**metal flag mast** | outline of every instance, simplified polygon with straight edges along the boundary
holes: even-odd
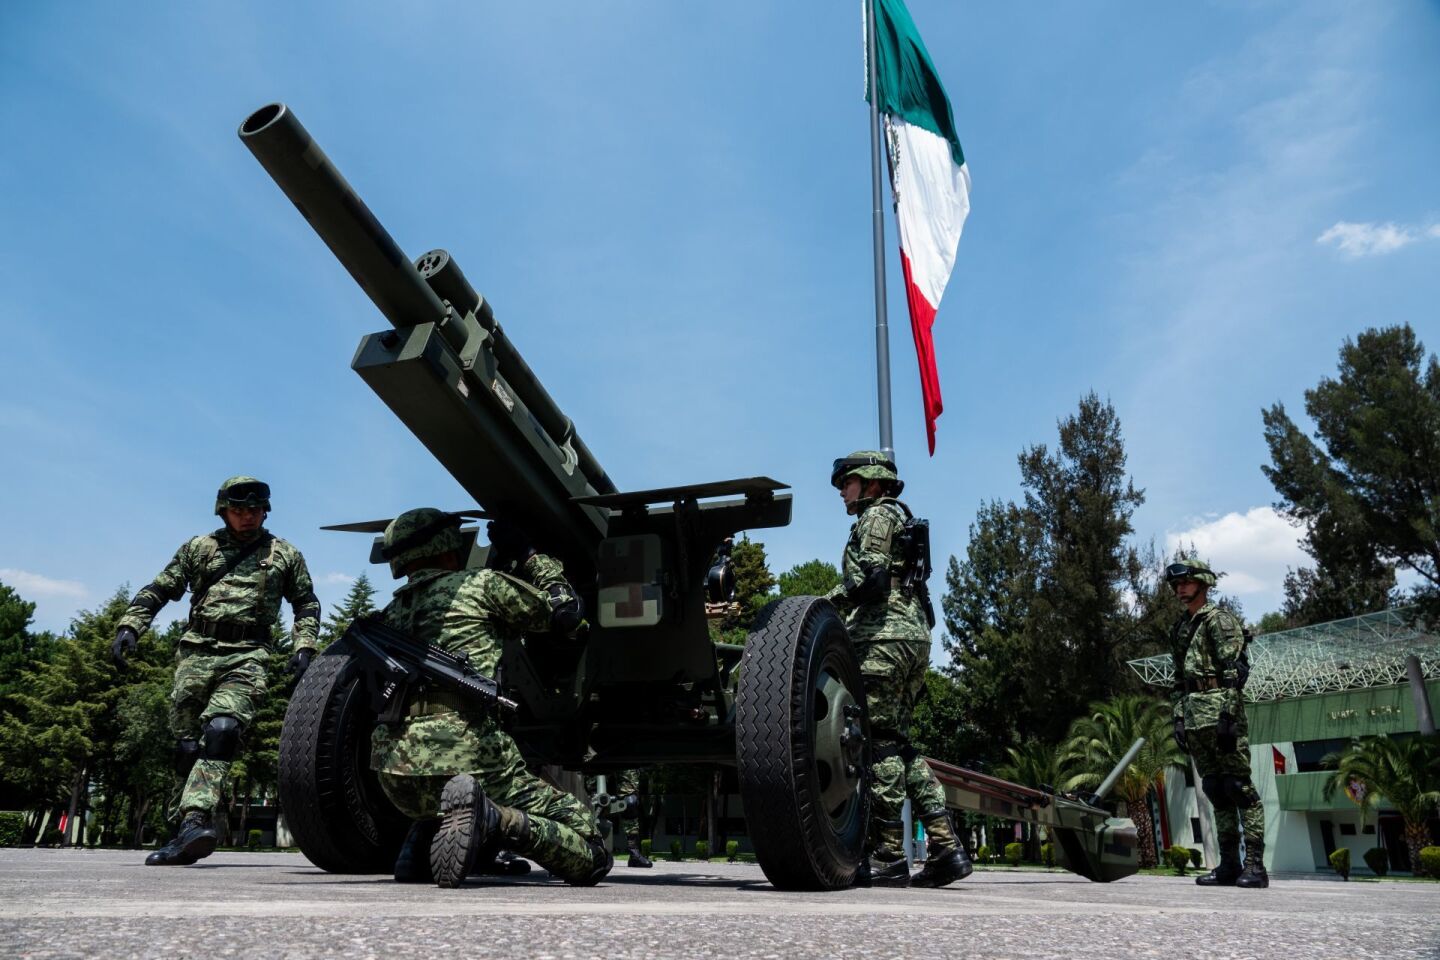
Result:
[[[872,176],[872,226],[874,269],[875,329],[879,434],[879,445],[883,453],[893,461],[894,453],[891,402],[891,390],[884,246],[883,192],[880,166],[882,131],[878,105],[876,20],[873,0],[865,0],[867,80],[869,93]]]

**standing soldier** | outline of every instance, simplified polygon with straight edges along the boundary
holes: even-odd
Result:
[[[925,687],[933,621],[923,583],[907,588],[902,582],[916,558],[907,558],[902,535],[911,510],[895,498],[904,490],[893,462],[877,451],[860,451],[835,461],[830,481],[840,492],[848,514],[856,517],[843,555],[842,582],[828,596],[846,619],[848,631],[860,658],[872,735],[872,821],[868,840],[869,856],[861,866],[859,882],[890,886],[940,887],[968,876],[974,868],[958,842],[937,778],[908,740],[915,706]],[[910,877],[904,855],[902,809],[906,797],[926,831],[928,850],[924,868]]]
[[[1218,582],[1208,564],[1195,558],[1167,566],[1166,580],[1187,610],[1172,629],[1171,646],[1174,665],[1173,713],[1174,733],[1177,744],[1194,758],[1204,792],[1213,805],[1220,852],[1220,865],[1195,881],[1203,886],[1269,887],[1264,862],[1264,807],[1251,779],[1250,756],[1242,688],[1248,669],[1245,632],[1237,617],[1208,600],[1208,591]],[[1242,829],[1244,841],[1243,869],[1239,852]]]
[[[530,774],[514,741],[501,729],[494,714],[446,692],[415,688],[375,727],[371,760],[386,794],[401,812],[415,820],[397,858],[394,877],[399,882],[435,882],[442,887],[458,887],[472,871],[483,848],[490,855],[501,847],[536,861],[571,885],[594,885],[608,873],[613,861],[603,844],[594,818],[578,799]],[[424,507],[399,515],[384,531],[383,554],[396,578],[407,577],[381,615],[386,623],[416,640],[467,656],[478,673],[494,676],[506,639],[544,630],[571,635],[582,622],[583,606],[566,580],[560,562],[535,552],[514,530],[492,522],[489,569],[464,569],[459,516]]]
[[[270,487],[251,476],[226,479],[217,492],[214,512],[225,521],[222,529],[188,540],[154,581],[140,589],[120,621],[111,652],[118,667],[127,668],[126,655],[136,653],[138,639],[164,605],[191,590],[191,607],[186,630],[180,638],[171,704],[171,729],[176,739],[175,770],[184,783],[179,806],[181,823],[173,840],[147,857],[147,865],[188,865],[212,853],[220,837],[212,819],[243,734],[266,691],[266,662],[282,599],[291,603],[294,619],[293,652],[287,668],[298,677],[308,666],[316,645],[320,608],[304,558],[294,546],[268,532],[262,525],[270,509]]]

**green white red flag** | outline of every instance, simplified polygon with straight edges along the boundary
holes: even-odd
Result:
[[[868,87],[868,62],[866,99],[876,103],[883,120],[911,325],[918,358],[929,448],[933,456],[935,445],[935,422],[943,408],[932,334],[936,313],[953,268],[958,243],[969,208],[970,177],[955,129],[951,106],[936,71],[903,0],[873,0],[876,29],[876,96]]]

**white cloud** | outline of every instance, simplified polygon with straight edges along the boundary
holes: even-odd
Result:
[[[1333,244],[1345,257],[1354,258],[1387,254],[1420,240],[1440,238],[1440,225],[1421,228],[1391,222],[1381,223],[1359,223],[1339,221],[1318,236],[1315,241],[1320,244]]]
[[[357,578],[348,574],[337,572],[330,572],[321,576],[320,583],[325,585],[349,587],[355,583]]]
[[[77,581],[56,579],[22,570],[10,568],[0,568],[0,581],[12,586],[24,599],[48,598],[84,599],[88,593],[84,585]]]
[[[1247,610],[1247,616],[1258,618],[1259,614],[1279,607],[1287,568],[1304,566],[1310,560],[1301,547],[1305,528],[1295,526],[1269,506],[1255,507],[1244,513],[1233,512],[1214,519],[1198,520],[1191,528],[1166,533],[1167,554],[1193,545],[1198,555],[1226,574],[1220,582],[1221,590],[1259,606],[1256,610]]]

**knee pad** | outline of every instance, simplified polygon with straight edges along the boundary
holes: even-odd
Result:
[[[204,727],[203,757],[209,760],[232,761],[238,751],[241,733],[241,725],[236,718],[225,716],[218,716],[210,719]]]
[[[176,740],[174,756],[174,767],[176,774],[183,778],[188,776],[191,769],[199,758],[201,749],[199,741],[194,738],[181,738]]]

